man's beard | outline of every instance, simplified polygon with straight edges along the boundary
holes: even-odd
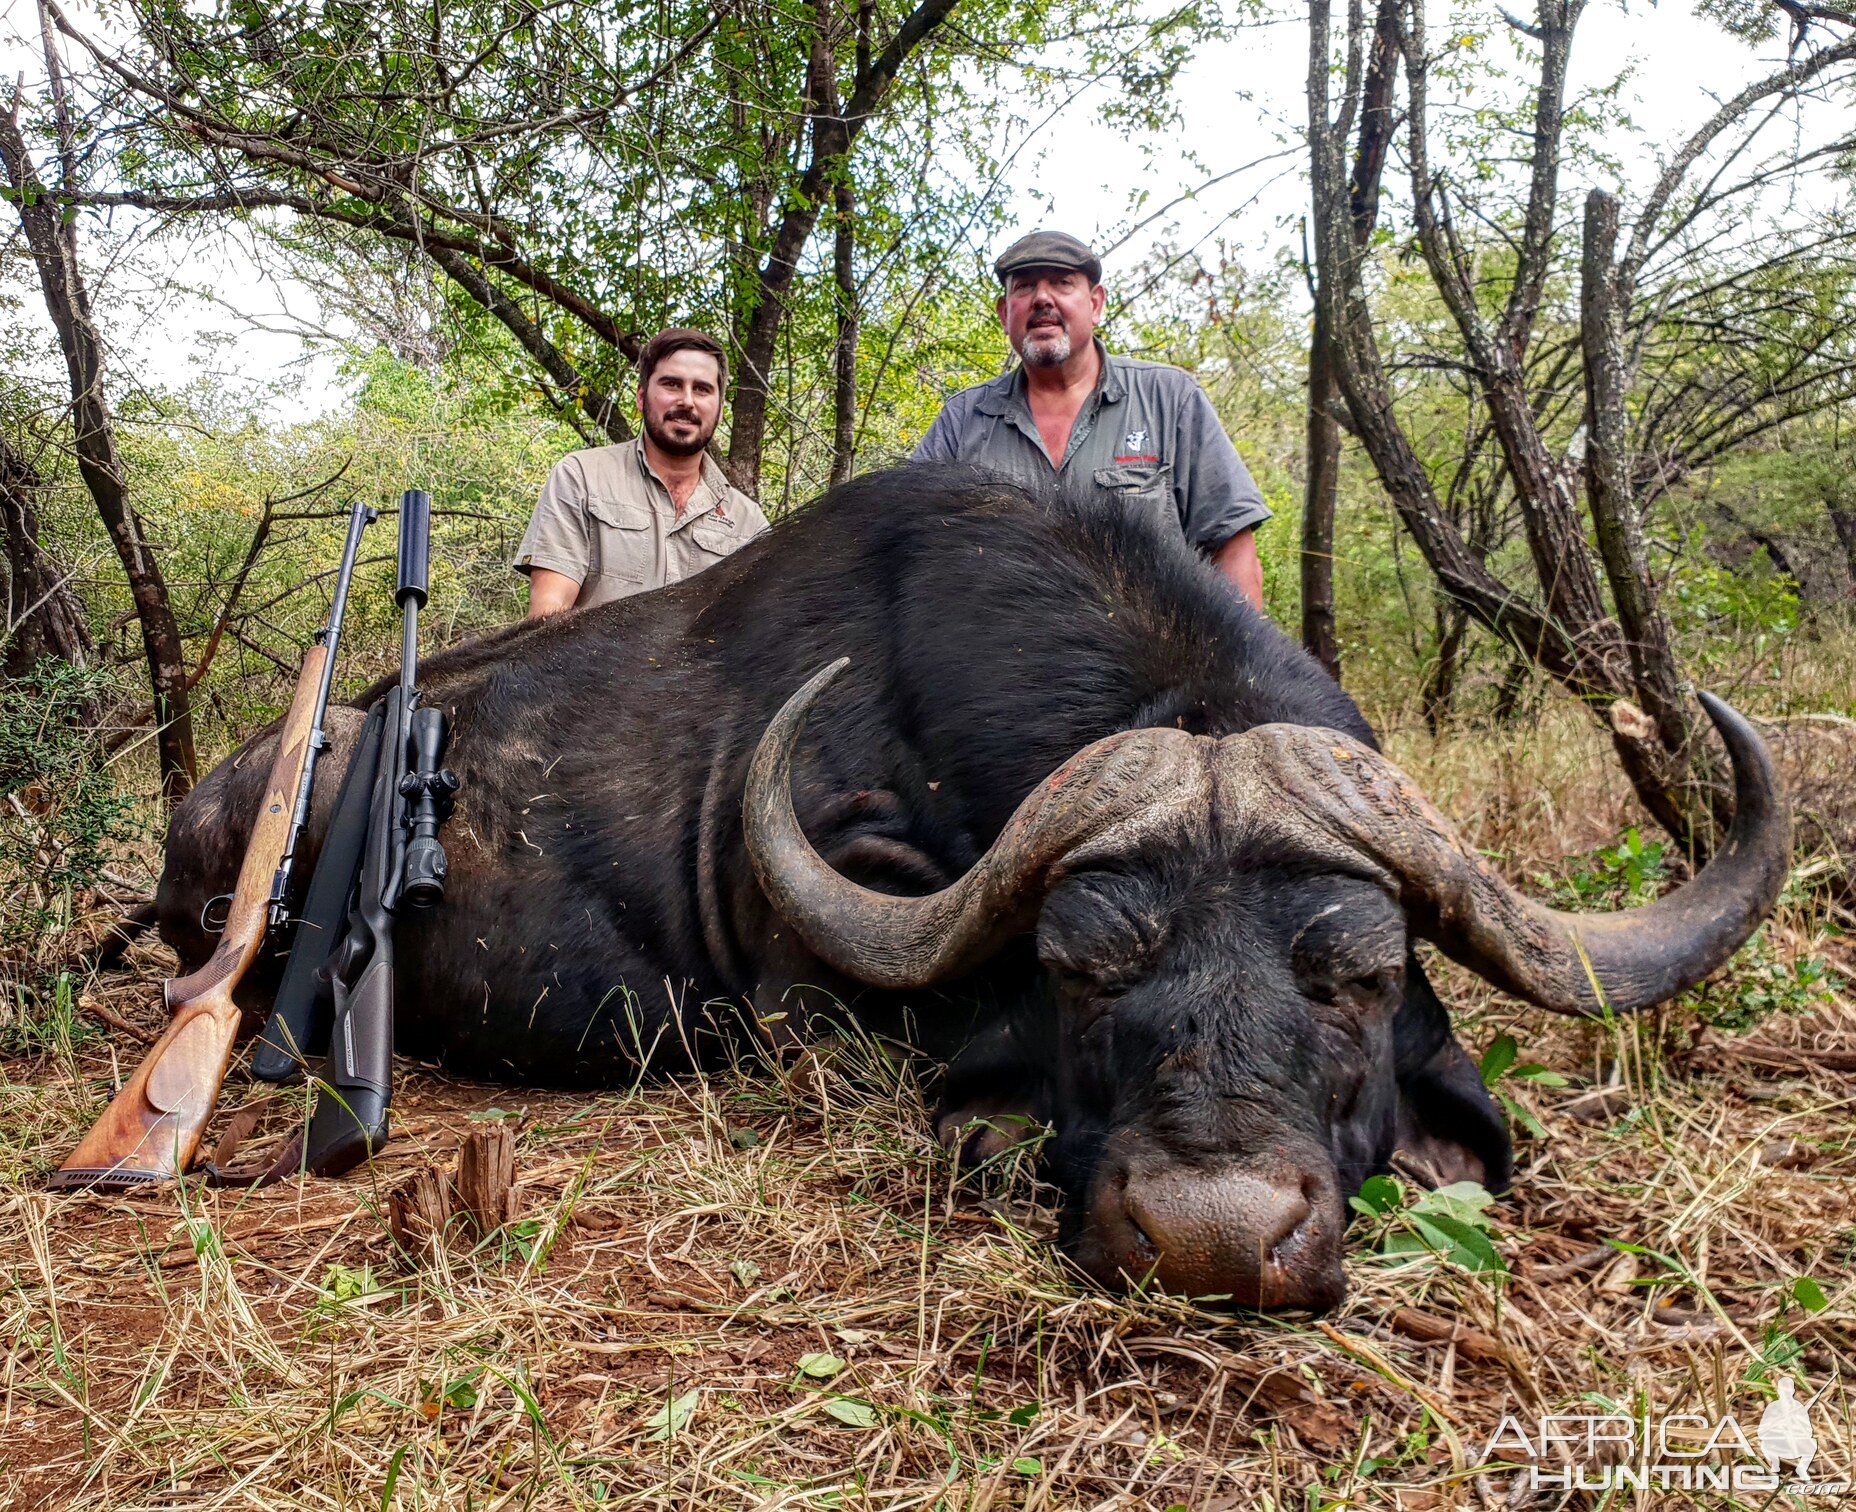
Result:
[[[712,436],[715,426],[702,429],[700,417],[692,411],[673,409],[665,412],[661,419],[646,412],[643,417],[644,429],[651,440],[660,451],[667,455],[681,458],[695,455],[704,450]],[[693,423],[698,427],[694,440],[688,440],[669,434],[665,425],[674,418]]]
[[[1073,343],[1067,329],[1057,326],[1028,330],[1021,346],[1021,358],[1027,366],[1048,367],[1059,366],[1068,361],[1073,354]]]

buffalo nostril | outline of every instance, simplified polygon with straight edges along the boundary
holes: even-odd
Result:
[[[1135,1247],[1149,1257],[1157,1256],[1160,1252],[1160,1246],[1155,1242],[1134,1211],[1130,1210],[1125,1217],[1132,1232],[1131,1236]]]
[[[1278,1261],[1284,1252],[1293,1248],[1298,1240],[1303,1237],[1319,1207],[1322,1194],[1322,1182],[1313,1174],[1304,1174],[1299,1181],[1299,1198],[1291,1198],[1285,1202],[1281,1211],[1278,1233],[1269,1246],[1269,1257],[1272,1262]]]

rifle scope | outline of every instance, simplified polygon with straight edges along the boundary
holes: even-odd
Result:
[[[460,784],[455,774],[441,766],[448,734],[444,713],[436,707],[415,708],[410,718],[409,769],[400,780],[399,793],[406,799],[410,831],[406,846],[399,899],[415,907],[433,907],[442,901],[448,863],[437,834]]]

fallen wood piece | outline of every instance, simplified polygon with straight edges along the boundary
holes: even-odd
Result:
[[[1387,1320],[1390,1327],[1401,1334],[1424,1343],[1454,1342],[1460,1355],[1475,1362],[1508,1364],[1508,1352],[1499,1341],[1486,1333],[1458,1320],[1439,1317],[1410,1307],[1400,1307]]]
[[[468,1132],[460,1148],[458,1169],[453,1181],[456,1205],[467,1217],[479,1236],[488,1236],[508,1223],[513,1216],[514,1136],[507,1127],[499,1123],[475,1128]]]
[[[1818,1151],[1794,1138],[1771,1140],[1761,1148],[1758,1159],[1759,1165],[1781,1169],[1797,1169],[1807,1167],[1815,1161]]]
[[[389,1193],[387,1203],[388,1226],[395,1240],[406,1253],[416,1258],[426,1258],[441,1245],[451,1218],[450,1186],[431,1168],[421,1168]]]
[[[1546,1283],[1566,1279],[1585,1271],[1594,1269],[1617,1256],[1621,1252],[1612,1245],[1600,1245],[1579,1254],[1567,1261],[1530,1270],[1525,1278],[1534,1283]]]
[[[158,1036],[121,1017],[89,994],[81,994],[77,1001],[77,1007],[107,1025],[131,1037],[146,1046],[155,1045]]]
[[[1562,1104],[1559,1111],[1576,1122],[1589,1124],[1606,1121],[1623,1113],[1631,1106],[1633,1099],[1629,1089],[1621,1086],[1605,1086],[1588,1091]]]
[[[1856,1071],[1856,1052],[1833,1050],[1801,1050],[1776,1045],[1735,1046],[1731,1055],[1734,1061],[1767,1067],[1789,1070],[1797,1069],[1837,1073]]]

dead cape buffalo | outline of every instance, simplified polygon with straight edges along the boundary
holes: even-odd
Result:
[[[698,578],[664,591],[498,632],[427,662],[429,697],[449,710],[462,796],[445,836],[452,868],[445,906],[402,923],[398,1048],[473,1075],[554,1084],[628,1081],[640,1046],[701,1057],[766,1015],[835,999],[867,1026],[947,1061],[939,1125],[949,1137],[976,1117],[1024,1111],[1053,1125],[1047,1164],[1066,1195],[1064,1244],[1089,1273],[1266,1306],[1326,1307],[1341,1297],[1345,1197],[1403,1146],[1446,1175],[1508,1181],[1507,1133],[1412,953],[1419,937],[1518,996],[1561,1012],[1626,1011],[1665,999],[1719,968],[1772,906],[1787,869],[1788,819],[1758,737],[1723,703],[1707,704],[1734,762],[1739,808],[1729,841],[1696,879],[1656,904],[1617,916],[1558,915],[1501,882],[1374,744],[1372,731],[1336,683],[1151,516],[1035,499],[980,474],[919,468],[856,480]],[[229,887],[276,737],[268,732],[223,763],[175,813],[158,903],[162,933],[191,968],[207,955],[200,904]],[[361,716],[344,710],[319,775],[313,849]]]

